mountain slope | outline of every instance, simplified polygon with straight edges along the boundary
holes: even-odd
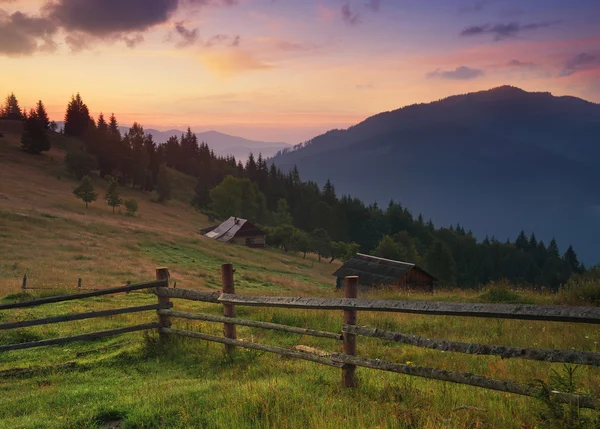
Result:
[[[374,116],[347,130],[334,130],[316,138],[301,148],[276,156],[273,161],[284,170],[297,165],[302,177],[322,183],[329,177],[336,186],[339,193],[349,193],[365,200],[386,204],[392,197],[416,213],[421,212],[438,224],[446,225],[460,223],[481,237],[495,235],[498,239],[514,238],[522,228],[532,231],[547,242],[555,235],[564,251],[569,243],[573,243],[587,264],[599,262],[600,254],[596,243],[600,238],[600,175],[596,168],[600,155],[600,106],[570,97],[554,97],[547,93],[529,93],[513,87],[502,87],[488,91],[452,97],[435,103],[416,105]]]

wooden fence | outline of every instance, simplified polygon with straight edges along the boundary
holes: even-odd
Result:
[[[0,324],[0,331],[72,321],[89,319],[123,314],[136,313],[155,310],[167,310],[173,305],[169,302],[165,303],[160,302],[157,304],[106,310],[58,316],[46,318]],[[152,282],[124,286],[89,292],[43,298],[30,301],[7,304],[0,304],[0,310],[6,310],[37,307],[43,305],[119,293],[145,289],[168,288],[168,279],[160,279]],[[159,322],[128,326],[112,330],[89,333],[68,337],[6,345],[0,345],[0,352],[32,348],[37,347],[61,344],[77,341],[94,339],[126,333],[160,328],[161,324]]]
[[[0,352],[58,344],[156,328],[162,338],[172,335],[199,339],[224,344],[226,352],[231,355],[239,347],[263,351],[314,362],[342,369],[342,386],[353,387],[357,385],[356,368],[362,367],[445,381],[527,396],[535,396],[535,388],[510,381],[493,379],[471,374],[390,362],[357,356],[357,341],[359,337],[370,337],[430,349],[468,354],[596,366],[600,366],[600,353],[583,351],[542,349],[479,344],[425,338],[419,336],[359,326],[357,315],[359,311],[370,311],[472,317],[600,324],[600,307],[578,307],[457,303],[358,299],[359,278],[347,276],[344,287],[344,298],[301,298],[244,296],[235,294],[233,265],[226,264],[221,267],[222,292],[204,292],[168,287],[168,271],[165,267],[156,270],[157,281],[97,291],[39,299],[27,302],[0,305],[0,310],[16,309],[116,293],[152,288],[158,299],[158,304],[59,316],[49,318],[0,324],[0,331],[4,330],[153,310],[157,312],[159,322],[62,338],[0,346]],[[244,319],[236,318],[236,306],[252,306],[294,309],[343,310],[343,325],[338,333]],[[236,325],[332,339],[343,342],[343,353],[333,353],[326,356],[236,339]],[[182,299],[223,305],[223,316],[190,313],[173,310],[171,299]],[[172,328],[172,319],[197,320],[224,324],[224,337]],[[576,405],[583,408],[600,409],[600,401],[592,397],[552,391],[553,398],[561,402]]]
[[[359,277],[346,277],[344,287],[344,298],[301,298],[246,296],[236,295],[233,280],[233,266],[225,263],[222,267],[222,292],[203,292],[181,289],[155,288],[160,302],[167,303],[171,298],[205,302],[224,305],[224,316],[194,314],[172,310],[157,310],[161,319],[159,330],[160,335],[175,335],[225,344],[226,353],[234,353],[236,347],[258,350],[310,361],[342,369],[342,386],[351,387],[357,386],[356,367],[362,367],[445,381],[527,396],[535,396],[535,388],[504,380],[498,380],[470,374],[389,362],[357,356],[357,337],[371,337],[435,350],[510,358],[600,366],[600,353],[571,350],[556,350],[477,344],[434,339],[366,327],[358,326],[357,312],[369,311],[490,318],[600,324],[600,307],[578,307],[456,303],[358,299]],[[340,333],[329,332],[237,318],[235,311],[236,306],[252,306],[294,309],[333,310],[343,310],[343,325]],[[235,325],[266,329],[343,341],[343,352],[324,356],[236,339]],[[172,328],[173,318],[224,323],[224,336],[220,337],[193,331]],[[573,404],[583,408],[600,409],[600,401],[591,397],[560,392],[552,392],[553,397],[560,402]]]

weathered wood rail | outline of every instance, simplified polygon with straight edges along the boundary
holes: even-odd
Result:
[[[52,317],[0,324],[0,331],[16,329],[97,318],[150,311],[164,310],[172,307],[172,303],[168,302],[164,303],[159,302],[158,304],[130,307],[56,316]],[[81,293],[57,296],[16,303],[0,304],[0,310],[8,310],[37,307],[39,306],[113,294],[145,289],[168,288],[168,279],[159,279],[155,281]],[[5,352],[54,345],[64,344],[72,342],[89,340],[133,332],[158,329],[162,324],[156,322],[123,327],[111,330],[88,333],[67,337],[30,342],[4,345],[0,345],[0,352]]]
[[[497,380],[472,374],[448,371],[365,358],[357,356],[357,337],[368,337],[436,350],[476,355],[498,356],[504,359],[512,358],[600,366],[600,353],[583,351],[540,349],[469,343],[425,338],[419,336],[358,326],[357,312],[365,311],[488,318],[595,324],[600,324],[600,307],[578,307],[461,303],[412,301],[371,300],[357,298],[359,278],[355,277],[346,277],[344,290],[345,298],[302,298],[251,296],[236,295],[233,280],[233,269],[230,263],[222,266],[223,287],[221,292],[203,292],[181,289],[156,288],[155,293],[164,300],[169,298],[190,300],[224,305],[224,316],[197,314],[162,309],[157,311],[159,317],[168,317],[169,325],[158,328],[161,335],[175,335],[224,344],[227,353],[234,353],[236,347],[258,350],[313,362],[342,369],[342,384],[346,387],[357,386],[356,367],[362,367],[483,388],[525,396],[536,396],[535,388],[507,380]],[[263,307],[314,310],[343,310],[344,322],[340,334],[265,322],[236,318],[235,306]],[[343,353],[334,353],[324,356],[236,339],[235,325],[279,331],[302,335],[309,335],[343,341]],[[219,337],[199,332],[171,328],[171,320],[179,318],[224,324],[224,337]],[[560,402],[576,405],[582,408],[600,409],[600,401],[589,396],[552,392],[553,397]]]

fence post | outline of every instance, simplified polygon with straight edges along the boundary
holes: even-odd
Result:
[[[221,266],[222,276],[222,293],[229,294],[235,294],[235,290],[233,272],[234,272],[232,264],[224,264]],[[236,325],[234,324],[224,323],[224,338],[236,339]],[[232,304],[224,304],[224,316],[232,318],[236,317],[235,306]],[[225,345],[225,351],[231,356],[234,354],[235,347],[231,345]]]
[[[342,368],[342,381],[343,387],[353,387],[357,386],[357,382],[355,372],[356,366],[352,364],[345,364]],[[344,285],[344,298],[357,298],[358,292],[359,278],[356,276],[349,276],[345,278]],[[343,350],[346,355],[355,356],[357,351],[356,334],[343,333]],[[344,310],[344,325],[356,325],[357,321],[357,310]]]
[[[26,290],[27,278],[26,272],[23,277],[22,284],[22,290]]]
[[[82,287],[82,279],[80,278],[78,278],[78,289],[81,289]]]
[[[156,280],[168,280],[170,276],[168,268],[162,267],[158,267],[160,268],[156,268]],[[171,322],[171,317],[163,315],[159,315],[159,320],[160,328],[170,328],[172,323]],[[170,301],[170,297],[158,296],[158,304],[168,304]],[[165,338],[164,334],[160,334],[161,339]]]

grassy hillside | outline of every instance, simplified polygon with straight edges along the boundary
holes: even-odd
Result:
[[[405,428],[527,428],[542,427],[544,407],[533,399],[363,369],[358,369],[360,388],[342,390],[340,370],[241,349],[232,361],[225,357],[221,345],[197,341],[172,340],[168,348],[158,347],[156,334],[127,334],[114,338],[0,354],[0,428],[296,428],[300,427]],[[0,122],[0,212],[0,298],[0,303],[19,299],[21,279],[25,272],[31,287],[73,291],[80,276],[85,288],[99,288],[152,279],[155,266],[168,266],[178,287],[207,290],[220,288],[219,265],[234,262],[237,291],[248,294],[334,296],[332,273],[336,266],[307,257],[226,245],[205,239],[196,232],[209,222],[188,204],[193,181],[182,175],[175,176],[177,199],[164,205],[152,202],[153,196],[129,189],[123,195],[140,201],[139,217],[114,214],[101,198],[88,208],[70,194],[76,184],[63,169],[64,147],[74,142],[55,135],[56,148],[38,157],[20,152],[18,125]],[[359,313],[359,324],[436,338],[531,347],[600,351],[600,331],[593,326],[552,323]],[[527,383],[537,379],[548,380],[552,370],[561,371],[561,365],[444,353],[360,338],[357,352],[362,356],[468,372]],[[113,328],[156,320],[152,312],[0,332],[0,344],[39,340]],[[0,323],[62,314],[155,303],[157,297],[143,292],[26,309],[0,312]],[[238,308],[240,317],[339,332],[342,322],[342,312]],[[238,338],[286,347],[305,345],[341,353],[341,342],[238,327]],[[386,298],[487,301],[498,297],[455,291],[428,296],[382,293]],[[600,369],[581,367],[576,371],[581,391],[600,396]],[[176,320],[174,327],[222,335],[222,325]],[[221,314],[222,306],[176,301],[177,310]],[[499,299],[544,303],[554,302],[553,296],[519,295]],[[37,372],[14,373],[14,369],[47,367]],[[35,290],[31,296],[52,294],[58,291]],[[99,179],[95,182],[102,196],[106,184]],[[46,368],[67,363],[72,366]]]

